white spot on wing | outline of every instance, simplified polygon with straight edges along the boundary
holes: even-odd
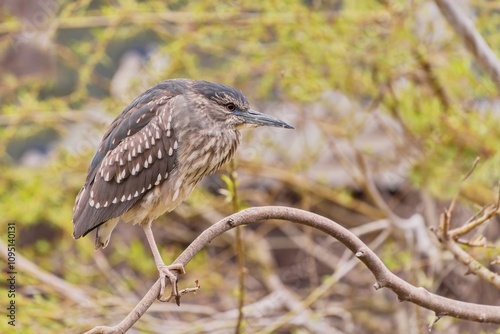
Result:
[[[124,202],[126,199],[125,195],[123,195],[121,199],[121,202]]]
[[[171,146],[169,149],[168,155],[169,153],[169,156],[172,156],[173,154],[173,149]]]
[[[158,174],[157,179],[155,183],[155,185],[161,184],[160,183],[162,179],[162,178],[161,174]]]
[[[118,201],[117,197],[115,197],[112,202],[114,204],[116,204]]]
[[[157,155],[158,159],[161,159],[162,157],[162,153],[161,149],[159,149]]]

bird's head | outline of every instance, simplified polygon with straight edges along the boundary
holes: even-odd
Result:
[[[233,129],[252,128],[262,126],[282,127],[283,128],[293,129],[293,127],[275,117],[250,109],[248,101],[241,91],[230,86],[203,81],[196,81],[193,86],[193,90],[198,97],[198,102],[202,105],[202,109],[209,118],[229,129]]]

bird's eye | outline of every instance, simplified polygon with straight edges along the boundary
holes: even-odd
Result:
[[[236,108],[235,104],[231,103],[227,103],[229,104],[225,104],[227,105],[225,106],[227,110],[232,112],[236,110]]]

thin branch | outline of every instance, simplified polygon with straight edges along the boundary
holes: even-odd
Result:
[[[458,7],[454,1],[446,0],[435,0],[435,2],[442,14],[454,30],[457,35],[459,35],[468,51],[471,52],[474,57],[483,70],[490,78],[496,86],[498,92],[500,92],[500,62],[495,54],[480,34],[475,28],[473,23]]]
[[[399,227],[403,226],[402,221],[404,220],[394,213],[392,209],[389,207],[379,191],[376,186],[369,168],[368,168],[366,160],[364,156],[358,151],[356,151],[356,160],[358,165],[361,170],[363,177],[361,181],[361,185],[364,189],[368,195],[379,209],[384,213],[386,218],[390,220]]]
[[[466,181],[472,174],[477,166],[480,160],[480,157],[476,157],[473,163],[473,164],[467,174],[463,177],[462,182]]]
[[[481,216],[466,224],[462,226],[449,231],[448,236],[454,239],[458,238],[458,237],[470,232],[471,231],[484,223],[493,217],[498,214],[498,208],[494,205],[487,208],[486,209]]]
[[[459,193],[454,196],[448,208],[444,210],[440,217],[440,222],[438,230],[431,229],[436,235],[438,239],[446,249],[450,251],[459,262],[468,267],[470,273],[476,274],[480,278],[485,281],[500,289],[500,276],[483,265],[459,246],[458,241],[459,237],[470,232],[487,221],[498,213],[500,205],[500,191],[496,203],[487,207],[482,209],[479,214],[474,215],[472,219],[462,226],[451,230],[450,231],[451,219],[456,203],[458,199]],[[462,180],[461,188],[463,186],[463,182],[472,174],[479,160],[477,157],[470,170]]]
[[[479,240],[471,240],[461,239],[459,238],[455,241],[459,244],[461,244],[469,247],[488,248],[492,248],[492,249],[496,248],[496,246],[492,244],[488,244],[486,241],[486,238],[483,236],[481,236],[477,239]]]
[[[238,267],[238,280],[239,284],[238,291],[238,316],[235,328],[235,334],[241,333],[243,329],[243,319],[244,315],[243,310],[245,298],[245,258],[244,245],[241,228],[239,225],[236,229],[236,252]],[[232,198],[231,199],[234,213],[240,210],[237,183],[236,164],[235,159],[232,159],[229,166],[229,178],[231,185]]]
[[[60,294],[76,303],[86,307],[91,307],[92,303],[91,300],[84,291],[77,287],[56,276],[51,273],[44,270],[17,252],[16,255],[16,268],[18,272],[22,272],[23,274],[27,274],[38,279],[38,280],[51,287]],[[8,246],[0,240],[0,256],[6,260],[8,256]]]
[[[441,239],[446,239],[456,237],[459,235],[461,235],[459,231],[454,233],[458,233],[454,236],[451,234],[453,233],[449,231],[450,229],[451,216],[454,210],[457,203],[460,192],[457,192],[451,201],[450,206],[441,214],[439,228],[440,235],[438,237]],[[479,157],[476,157],[471,167],[467,173],[462,179],[460,186],[461,188],[465,181],[471,176],[475,169],[480,159]],[[471,224],[466,224],[469,225]]]
[[[475,274],[483,280],[491,284],[500,290],[500,275],[493,272],[476,260],[469,254],[458,245],[453,239],[447,239],[443,241],[444,247],[452,253],[458,261],[467,266],[470,272]]]
[[[408,301],[434,311],[437,317],[447,316],[480,322],[500,324],[500,306],[492,306],[456,301],[433,294],[422,288],[415,287],[390,272],[380,259],[363,242],[344,227],[326,218],[313,213],[297,209],[284,207],[257,207],[244,210],[223,219],[206,230],[191,243],[188,247],[173,263],[182,263],[185,267],[193,257],[216,237],[237,226],[254,223],[260,221],[272,219],[283,220],[301,224],[315,228],[326,233],[340,241],[364,263],[372,273],[376,280],[375,289],[387,288],[395,292],[400,300]],[[123,333],[130,328],[142,316],[155,300],[160,288],[158,280],[142,300],[122,322],[113,327],[97,327],[87,332],[88,334],[103,333]]]

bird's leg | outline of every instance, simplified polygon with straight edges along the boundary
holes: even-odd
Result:
[[[152,251],[155,262],[158,270],[160,274],[160,282],[161,286],[160,293],[157,300],[164,301],[169,301],[174,296],[178,305],[179,305],[179,293],[177,287],[177,279],[175,275],[170,270],[178,270],[182,274],[186,273],[183,264],[173,264],[168,266],[164,264],[155,241],[151,226],[151,222],[146,224],[142,225],[149,244]],[[172,288],[171,295],[166,299],[161,299],[165,291],[165,278],[169,278]]]

